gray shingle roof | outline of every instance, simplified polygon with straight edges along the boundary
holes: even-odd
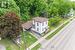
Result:
[[[32,21],[29,21],[23,24],[22,25],[23,28],[28,29],[32,27]]]
[[[32,19],[36,22],[42,22],[40,23],[47,21],[48,21],[48,19],[43,17],[36,17]]]

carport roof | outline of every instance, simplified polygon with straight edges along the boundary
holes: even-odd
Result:
[[[32,27],[32,21],[29,21],[23,24],[22,23],[22,27],[25,29],[28,29]]]

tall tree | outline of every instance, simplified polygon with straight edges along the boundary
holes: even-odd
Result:
[[[23,20],[27,20],[32,17],[31,16],[43,16],[43,14],[46,14],[48,9],[47,8],[48,6],[46,2],[48,2],[46,0],[15,0],[17,4],[20,7],[20,12],[22,17],[21,17]],[[45,16],[45,15],[44,16]]]
[[[12,38],[16,38],[20,33],[21,29],[20,21],[19,17],[14,13],[11,12],[7,13],[3,16],[0,17],[0,36],[3,38],[8,37]]]
[[[48,2],[49,8],[49,15],[50,17],[53,16],[51,17],[59,15],[60,16],[64,17],[65,14],[68,14],[71,8],[71,5],[69,1],[63,0],[52,0],[54,1],[49,0],[47,0],[52,2]]]

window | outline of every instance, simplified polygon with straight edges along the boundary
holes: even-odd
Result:
[[[42,23],[42,26],[44,26],[44,23]]]
[[[35,29],[35,25],[33,25],[34,30]]]
[[[39,23],[37,23],[37,26],[39,26]]]
[[[37,31],[39,31],[39,28],[37,28]]]
[[[44,28],[41,30],[44,31]]]
[[[42,30],[43,32],[43,29]]]
[[[47,22],[46,23],[47,25]]]

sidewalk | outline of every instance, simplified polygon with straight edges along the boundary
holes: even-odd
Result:
[[[0,50],[6,50],[5,46],[1,45],[0,46]]]

